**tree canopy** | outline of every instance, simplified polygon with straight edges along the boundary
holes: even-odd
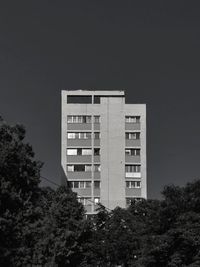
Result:
[[[42,163],[36,160],[32,147],[25,142],[25,128],[20,125],[10,126],[0,118],[0,266],[70,266],[91,267],[95,266],[152,267],[176,267],[183,266],[195,267],[200,266],[200,179],[181,187],[170,185],[164,187],[162,200],[134,200],[126,210],[118,207],[111,211],[100,205],[98,213],[91,218],[87,218],[82,204],[78,202],[76,194],[65,186],[60,186],[55,190],[49,187],[39,187]]]

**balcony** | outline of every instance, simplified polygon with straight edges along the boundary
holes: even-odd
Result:
[[[127,131],[131,130],[129,131],[136,130],[140,130],[141,126],[140,128],[140,123],[125,123],[125,130],[129,130]]]
[[[92,173],[88,171],[89,172],[67,172],[67,179],[72,180],[78,180],[91,179],[92,175]]]
[[[67,139],[67,146],[70,147],[70,146],[75,147],[91,147],[91,139]]]
[[[91,123],[68,123],[67,126],[67,130],[70,131],[77,130],[84,131],[91,130],[92,126]]]
[[[125,193],[127,198],[128,197],[141,197],[141,188],[126,188]]]
[[[73,192],[75,192],[82,197],[86,197],[91,196],[91,188],[84,188],[86,189],[82,188],[73,188],[73,190],[72,188]]]
[[[141,145],[141,140],[139,139],[126,139],[125,142],[125,146],[128,147],[140,147]]]
[[[126,178],[141,178],[141,172],[126,172],[125,175]]]
[[[92,156],[88,155],[83,155],[85,156],[79,155],[67,155],[67,163],[90,163],[91,165],[92,160]]]
[[[141,163],[141,157],[139,156],[129,155],[125,155],[125,163],[132,163],[130,164],[137,163]]]

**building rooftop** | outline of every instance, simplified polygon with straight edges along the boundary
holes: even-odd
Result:
[[[64,92],[68,95],[72,95],[76,96],[81,95],[90,95],[107,96],[125,96],[125,91],[123,90],[94,90],[90,89],[92,90],[61,90]]]

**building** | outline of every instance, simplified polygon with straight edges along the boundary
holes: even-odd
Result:
[[[62,90],[62,138],[61,147],[62,153],[61,158],[63,171],[74,192],[77,192],[79,200],[84,204],[88,214],[95,212],[96,204],[100,202],[109,209],[114,209],[117,205],[124,208],[130,203],[133,198],[147,198],[146,157],[146,104],[125,104],[125,91],[118,91]]]

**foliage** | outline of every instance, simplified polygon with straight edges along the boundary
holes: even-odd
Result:
[[[195,267],[200,266],[200,180],[188,183],[184,188],[172,185],[164,187],[162,200],[135,200],[127,209],[117,208],[109,212],[104,206],[100,205],[98,212],[95,216],[86,219],[84,208],[77,200],[75,193],[65,186],[60,186],[57,190],[39,187],[40,175],[42,164],[34,159],[34,153],[31,146],[25,143],[25,129],[21,125],[9,126],[0,117],[0,266],[59,266],[101,267],[105,266],[142,267],[177,267],[181,266]]]
[[[13,126],[9,126],[0,118],[0,217],[0,266],[79,266],[83,257],[83,244],[90,229],[86,220],[84,220],[84,211],[83,207],[77,200],[75,194],[65,187],[59,187],[56,191],[51,188],[39,188],[41,163],[34,160],[34,154],[32,148],[29,144],[24,143],[25,133],[24,127],[19,125]]]
[[[25,137],[25,131],[24,127],[19,125],[13,126],[9,126],[0,118],[0,241],[0,266],[12,265],[11,261],[20,254],[22,254],[26,248],[22,245],[23,241],[22,228],[20,228],[22,219],[22,217],[26,218],[29,214],[27,214],[33,205],[35,205],[37,199],[40,191],[38,186],[40,179],[40,169],[42,165],[41,163],[34,160],[34,154],[32,148],[29,144],[25,144],[23,141]]]

